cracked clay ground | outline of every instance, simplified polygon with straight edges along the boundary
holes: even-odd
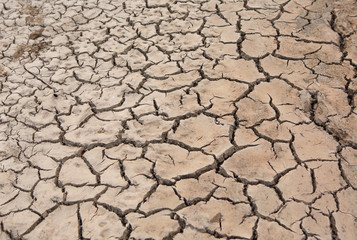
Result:
[[[0,0],[0,240],[145,239],[202,240],[225,239],[294,240],[357,240],[357,228],[357,2],[353,0],[52,0],[23,1],[16,0]]]

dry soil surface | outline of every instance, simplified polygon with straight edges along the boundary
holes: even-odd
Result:
[[[0,239],[46,240],[91,239],[194,239],[329,240],[355,240],[357,235],[357,82],[356,77],[357,55],[357,4],[355,0],[90,0],[39,0],[35,1],[1,0],[0,8]]]

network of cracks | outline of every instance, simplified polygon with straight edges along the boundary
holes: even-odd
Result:
[[[247,239],[355,240],[357,235],[357,49],[357,4],[355,0],[100,0],[3,0],[0,4],[0,238],[7,240],[68,239]]]

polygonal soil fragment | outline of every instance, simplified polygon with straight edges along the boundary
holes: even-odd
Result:
[[[175,145],[167,144],[151,144],[148,148],[146,155],[146,157],[155,163],[155,171],[160,177],[168,179],[178,177],[182,175],[192,174],[201,169],[212,164],[213,164],[214,160],[212,156],[206,155],[198,151],[188,151],[185,149]]]
[[[76,157],[77,158],[73,158],[66,161],[61,168],[59,175],[59,181],[64,184],[74,184],[78,185],[85,184],[95,184],[96,182],[95,176],[90,172],[90,170],[83,160],[82,158]]]
[[[267,181],[271,181],[276,174],[276,172],[271,168],[269,164],[269,160],[274,159],[274,153],[271,146],[272,145],[265,141],[258,141],[256,146],[246,148],[235,153],[222,164],[222,168],[228,173],[233,176],[234,175],[253,181],[258,179]]]
[[[263,74],[259,72],[254,62],[255,61],[249,61],[241,59],[237,60],[225,58],[224,60],[220,61],[218,65],[213,69],[205,69],[205,71],[208,75],[209,77],[213,78],[217,78],[226,77],[228,78],[240,80],[246,82],[253,82],[259,79],[260,78],[264,78]]]
[[[82,221],[83,231],[83,236],[92,239],[109,239],[115,236],[121,236],[123,233],[125,228],[121,225],[121,219],[113,212],[107,210],[100,206],[95,206],[91,203],[84,203],[80,205],[80,213]]]
[[[65,236],[76,236],[78,232],[77,206],[73,205],[71,206],[60,206],[53,212],[49,214],[47,218],[42,221],[38,226],[29,233],[25,235],[26,238],[31,239],[62,239],[67,237]],[[64,228],[67,231],[63,231]]]
[[[244,216],[250,213],[250,208],[248,204],[241,204],[233,205],[226,201],[212,199],[207,202],[200,202],[196,205],[187,207],[182,210],[178,211],[178,214],[185,218],[187,222],[197,228],[202,229],[208,229],[212,231],[223,232],[229,235],[233,235],[243,237],[247,237],[251,236],[252,228],[256,219],[255,217],[250,217],[243,220]]]
[[[219,137],[228,136],[228,130],[229,130],[228,126],[222,125],[216,123],[213,118],[210,118],[202,115],[198,115],[200,116],[189,118],[190,119],[180,121],[180,124],[178,128],[175,132],[170,132],[168,136],[170,139],[177,140],[186,144],[192,147],[200,148],[211,143],[211,142]],[[206,130],[211,129],[208,131]]]
[[[172,232],[176,231],[179,227],[179,223],[170,217],[170,211],[162,211],[146,218],[141,215],[137,213],[132,213],[127,216],[127,218],[134,230],[131,234],[132,238],[137,239],[142,239],[148,236],[150,236],[156,239],[162,239],[167,236]],[[165,228],[159,228],[157,227],[161,222],[165,222]]]

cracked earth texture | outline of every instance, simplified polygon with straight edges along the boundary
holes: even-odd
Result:
[[[320,239],[355,240],[357,235],[357,82],[356,77],[357,55],[357,4],[355,0],[103,0],[92,1],[51,0],[32,1],[2,0],[0,4],[0,223],[0,239],[36,240],[41,239],[259,239],[267,240]]]

